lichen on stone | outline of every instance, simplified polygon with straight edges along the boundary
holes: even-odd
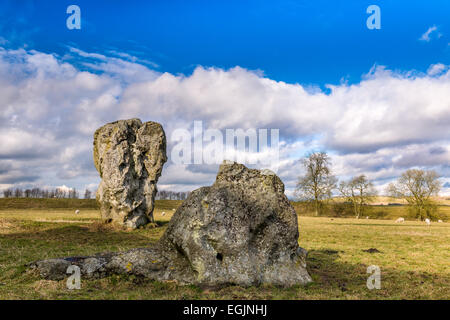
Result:
[[[117,121],[107,124],[96,130],[94,134],[93,153],[95,166],[102,179],[98,189],[96,197],[100,204],[100,208],[103,221],[116,223],[129,228],[134,229],[153,221],[154,199],[157,191],[156,184],[161,174],[163,166],[167,160],[166,151],[166,139],[164,131],[161,125],[155,122],[147,122],[143,123],[138,119]]]
[[[35,262],[31,265],[39,271],[41,276],[50,279],[60,279],[66,276],[65,269],[72,264],[79,265],[83,276],[90,277],[102,277],[112,274],[131,274],[161,281],[174,280],[181,284],[192,284],[212,286],[220,286],[230,284],[245,286],[268,284],[282,286],[289,286],[306,284],[312,281],[306,269],[306,250],[298,246],[299,231],[296,212],[285,195],[283,182],[275,174],[267,176],[258,170],[246,168],[243,164],[224,162],[220,167],[214,184],[209,187],[203,187],[193,191],[176,211],[163,235],[156,245],[145,248],[135,249],[125,252],[102,254],[91,257],[79,257],[47,260]]]

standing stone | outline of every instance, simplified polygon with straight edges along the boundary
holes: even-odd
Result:
[[[134,229],[153,221],[154,200],[157,191],[156,184],[161,174],[163,166],[167,160],[166,153],[166,139],[164,131],[161,125],[155,122],[147,122],[143,123],[138,119],[131,119],[118,121],[107,124],[96,130],[94,137],[94,162],[102,180],[97,191],[97,199],[100,203],[102,219],[106,222],[113,222],[128,228]]]

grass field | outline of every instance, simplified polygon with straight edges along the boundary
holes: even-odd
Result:
[[[118,251],[145,246],[158,240],[164,231],[173,211],[182,202],[176,201],[158,201],[154,216],[160,226],[156,228],[146,228],[133,231],[123,231],[99,224],[99,213],[94,204],[86,205],[79,215],[74,214],[75,209],[65,204],[46,209],[41,207],[27,208],[26,204],[20,209],[15,205],[0,203],[0,299],[299,299],[450,299],[450,223],[434,223],[429,227],[422,222],[408,221],[403,224],[396,224],[391,220],[360,219],[299,216],[300,235],[299,244],[308,250],[308,269],[315,282],[305,287],[279,288],[269,286],[246,288],[233,286],[214,291],[193,286],[180,286],[172,282],[157,282],[117,276],[98,280],[82,280],[82,290],[67,290],[64,280],[59,282],[43,280],[27,270],[25,264],[35,260],[74,255],[86,255],[107,251]],[[366,271],[369,264],[381,267],[381,290],[368,290],[366,286],[367,275]],[[378,249],[378,254],[364,251],[371,248]],[[392,207],[398,210],[403,207]]]

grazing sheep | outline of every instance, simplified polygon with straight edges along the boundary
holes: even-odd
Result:
[[[426,218],[428,219],[425,219],[425,223],[429,226],[431,225],[430,219]]]
[[[396,223],[401,223],[405,222],[405,219],[402,217],[398,218],[395,222]]]
[[[166,214],[164,210],[161,215],[164,216],[166,216],[164,215]]]
[[[367,217],[366,215],[366,219],[369,219],[368,215]]]
[[[172,208],[172,211],[176,211],[175,207],[173,210]]]
[[[80,210],[76,210],[75,213],[75,214],[79,214],[80,212]]]
[[[443,223],[443,221],[442,220],[438,220],[438,223]]]

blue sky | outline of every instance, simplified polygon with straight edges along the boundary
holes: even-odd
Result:
[[[380,190],[406,169],[414,167],[439,171],[443,183],[450,187],[450,2],[445,0],[426,1],[366,1],[360,0],[318,1],[95,1],[3,0],[0,5],[0,190],[17,186],[96,188],[99,179],[92,162],[92,135],[96,128],[109,121],[134,117],[162,122],[168,137],[168,154],[174,144],[169,135],[177,128],[192,128],[193,121],[200,120],[209,128],[279,128],[282,145],[279,174],[291,195],[301,168],[298,158],[312,150],[324,150],[332,154],[335,174],[343,178],[364,173],[374,180]],[[181,167],[168,161],[159,184],[161,189],[188,190],[212,183],[217,168],[188,166]],[[67,6],[77,4],[81,10],[81,31],[66,28]],[[381,8],[381,30],[369,30],[366,25],[368,6],[374,4]]]
[[[364,1],[358,0],[330,1],[137,1],[21,1],[4,1],[0,4],[1,32],[5,38],[10,38],[13,45],[20,46],[25,43],[36,50],[64,54],[66,44],[71,44],[90,52],[104,52],[111,50],[130,53],[152,61],[159,65],[159,70],[164,72],[190,74],[197,65],[221,67],[227,69],[237,65],[250,70],[262,69],[269,78],[290,83],[312,84],[322,86],[327,83],[337,84],[343,79],[352,83],[359,82],[361,76],[375,64],[384,65],[391,69],[425,71],[431,63],[448,63],[450,55],[448,44],[450,4],[447,0],[438,0],[431,2],[417,1]],[[65,27],[66,9],[69,4],[80,5],[82,16],[82,31],[69,30]],[[365,23],[368,16],[365,9],[373,3],[381,7],[382,30],[369,30]],[[440,34],[447,35],[428,43],[417,40],[430,26],[437,26]]]

